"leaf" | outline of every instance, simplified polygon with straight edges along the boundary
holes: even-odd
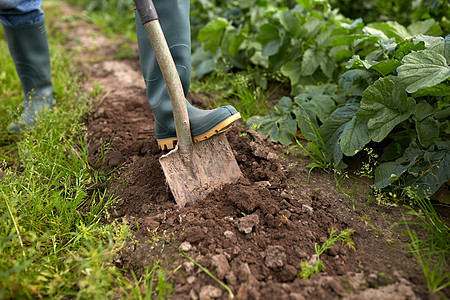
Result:
[[[273,40],[264,45],[262,53],[262,55],[267,57],[275,54],[278,53],[280,47],[282,43],[280,39],[276,39],[278,40]]]
[[[204,28],[200,29],[198,36],[199,41],[203,43],[202,45],[204,49],[215,53],[219,47],[222,35],[225,29],[229,24],[227,20],[220,17],[208,23]]]
[[[427,96],[443,97],[448,96],[450,95],[450,87],[449,85],[444,83],[440,83],[432,87],[426,88],[413,93],[411,96],[415,98],[417,98]]]
[[[211,72],[215,69],[216,63],[214,56],[209,52],[205,51],[202,47],[198,47],[195,51],[192,56],[192,66],[194,70],[194,74],[196,78],[200,78],[207,74]]]
[[[399,79],[406,86],[406,90],[410,93],[412,93],[422,89],[431,87],[440,83],[450,77],[450,68],[447,64],[445,58],[440,54],[430,50],[422,50],[424,51],[414,52],[409,54],[404,57],[402,61],[402,65],[397,70]]]
[[[431,105],[427,102],[423,100],[416,105],[414,113],[414,118],[415,116],[416,121],[421,121],[431,115],[436,111],[436,108]]]
[[[292,101],[287,97],[283,97],[278,104],[277,104],[269,115],[264,117],[260,116],[256,116],[252,117],[247,121],[247,125],[255,130],[259,131],[263,135],[269,134],[272,142],[279,142],[284,145],[290,144],[294,141],[294,137],[296,133],[297,129],[297,124],[296,120],[292,118],[291,114],[292,106]]]
[[[450,34],[446,36],[444,40],[444,56],[448,64],[450,64]]]
[[[325,50],[321,49],[314,49],[308,48],[305,52],[303,56],[301,67],[301,70],[302,76],[308,76],[314,74],[314,73],[317,69],[322,61],[324,61],[326,58]]]
[[[370,143],[370,138],[368,134],[368,129],[366,124],[358,120],[357,120],[356,116],[352,116],[354,117],[345,125],[341,138],[340,143],[342,151],[346,156],[352,156],[362,149],[369,141]]]
[[[326,24],[325,21],[312,17],[308,17],[305,21],[302,27],[301,26],[300,36],[306,40],[313,37],[314,36],[318,33],[324,24]]]
[[[417,35],[413,40],[414,43],[424,42],[425,44],[426,50],[431,50],[436,52],[442,55],[444,55],[444,38],[440,37],[431,36],[423,35]]]
[[[418,136],[418,137],[420,144],[426,148],[430,147],[434,142],[435,139],[439,137],[439,129],[438,122],[432,117],[428,117],[424,119],[424,120],[416,122],[416,129]]]
[[[400,43],[399,43],[396,50],[395,51],[394,58],[400,60],[406,55],[412,52],[412,51],[416,51],[425,50],[425,43],[422,41],[417,43],[407,42],[409,41],[404,41]]]
[[[362,95],[363,92],[367,87],[369,85],[367,81],[371,77],[371,73],[369,71],[361,69],[355,69],[344,72],[340,77],[339,80],[339,87],[342,93],[346,94],[357,95]]]
[[[441,30],[439,24],[433,19],[426,19],[428,20],[418,21],[414,22],[408,26],[408,30],[413,36],[421,34],[424,34],[434,36],[440,36],[441,34]]]
[[[381,189],[386,187],[398,180],[403,173],[411,166],[415,163],[417,158],[423,152],[415,147],[409,146],[406,150],[403,156],[399,158],[393,162],[389,162],[381,164],[375,169],[375,176],[374,187]]]
[[[297,109],[295,109],[293,113],[295,114],[297,122],[298,127],[305,138],[311,141],[317,141],[317,137],[316,137],[314,128],[312,127],[318,128],[317,119],[315,111],[315,107],[311,102],[300,103]]]
[[[293,86],[297,85],[300,80],[302,76],[301,74],[301,70],[302,66],[301,57],[299,57],[283,65],[281,69],[281,73],[286,76],[289,77],[292,86]]]
[[[295,1],[306,9],[306,10],[311,11],[313,6],[313,1],[311,0],[297,0]]]
[[[381,61],[371,66],[370,68],[375,70],[379,72],[381,75],[386,76],[396,70],[401,64],[399,61],[395,60],[390,60],[386,61]]]
[[[411,38],[413,35],[402,25],[394,21],[389,21],[387,22],[371,23],[371,24],[366,27],[368,27],[380,30],[389,38],[395,38],[398,42]]]
[[[298,13],[296,13],[292,10],[285,10],[280,12],[279,11],[278,17],[281,24],[286,30],[290,34],[295,37],[299,37],[299,35],[301,31],[301,26],[299,26],[303,23],[299,17]]]
[[[330,79],[332,79],[335,68],[335,66],[336,62],[334,57],[328,57],[321,62],[320,63],[320,68],[325,75]]]
[[[335,166],[338,166],[342,159],[344,154],[351,157],[364,147],[370,140],[367,131],[366,125],[362,122],[356,119],[355,115],[358,110],[358,104],[350,104],[344,106],[338,107],[319,129],[322,138],[328,151],[331,156],[330,160],[333,162]]]
[[[360,107],[357,114],[357,119],[367,121],[370,138],[376,142],[381,142],[390,132],[396,125],[405,120],[411,115],[415,106],[415,102],[413,98],[408,98],[403,86],[397,82],[396,77],[391,76],[378,79],[374,84],[370,86],[363,92],[363,96]]]
[[[432,195],[445,183],[450,179],[450,172],[448,171],[450,168],[450,151],[448,147],[440,151],[428,151],[423,154],[423,158],[417,163],[412,166],[408,170],[408,176],[404,183],[412,186],[420,196],[427,197]]]
[[[275,40],[279,40],[280,36],[278,28],[275,25],[268,23],[262,25],[259,29],[259,33],[256,39],[257,41],[263,45],[267,44],[269,42]]]

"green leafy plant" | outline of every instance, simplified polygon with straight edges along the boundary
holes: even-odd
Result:
[[[314,142],[315,137],[311,132],[311,126],[305,126],[305,111],[317,127],[328,151],[330,162],[338,169],[346,168],[344,158],[353,156],[363,149],[369,142],[384,146],[376,151],[381,152],[380,163],[374,171],[375,181],[374,187],[380,189],[391,188],[400,177],[405,186],[410,186],[423,195],[433,195],[441,185],[450,179],[450,174],[444,170],[450,159],[449,144],[449,114],[450,88],[448,83],[450,75],[450,35],[445,38],[426,36],[418,33],[431,31],[434,22],[423,23],[422,29],[411,25],[406,28],[395,22],[376,23],[363,27],[364,34],[354,35],[358,37],[358,44],[364,39],[368,44],[364,59],[355,54],[347,63],[348,70],[339,77],[339,89],[321,94],[329,97],[318,97],[317,86],[315,96],[305,99],[304,92],[296,96],[293,101],[284,97],[268,116],[257,116],[249,119],[248,124],[265,134],[270,134],[272,140],[288,145],[298,129],[306,137]],[[301,105],[303,114],[296,113],[296,108]]]
[[[302,261],[300,264],[302,270],[297,276],[298,279],[309,279],[314,275],[320,273],[326,269],[320,257],[326,250],[331,249],[332,245],[339,241],[347,245],[351,249],[356,251],[354,244],[350,237],[355,232],[351,229],[342,230],[339,234],[335,234],[338,232],[332,227],[329,233],[330,235],[329,239],[320,246],[315,242],[316,261],[312,264],[307,261]]]

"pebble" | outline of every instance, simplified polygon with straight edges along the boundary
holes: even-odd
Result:
[[[183,242],[180,246],[180,248],[181,250],[187,252],[185,251],[189,251],[192,247],[192,245],[188,242]]]
[[[265,254],[265,265],[270,268],[275,269],[282,268],[284,265],[286,261],[286,256],[284,248],[281,246],[270,246],[266,249]]]
[[[208,286],[203,286],[200,291],[199,298],[200,300],[204,300],[218,298],[222,296],[222,290],[218,288],[211,285],[206,285]]]
[[[231,239],[233,236],[233,232],[231,231],[225,231],[224,234],[226,238]]]
[[[212,258],[212,266],[216,268],[217,273],[217,277],[222,280],[225,276],[230,270],[230,266],[227,259],[226,258],[223,254],[218,254],[220,255],[214,255]]]
[[[247,234],[251,233],[253,229],[253,227],[259,224],[259,218],[257,214],[250,214],[252,215],[248,215],[239,219],[236,225],[236,226],[240,232]]]

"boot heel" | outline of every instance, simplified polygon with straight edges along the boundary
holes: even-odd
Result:
[[[175,146],[177,142],[177,138],[168,138],[170,139],[157,140],[158,145],[160,150],[163,151],[167,151],[172,150]]]

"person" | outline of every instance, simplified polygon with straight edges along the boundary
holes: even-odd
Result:
[[[11,124],[9,129],[13,131],[19,131],[26,125],[34,125],[37,115],[44,110],[52,108],[56,103],[52,95],[52,86],[50,74],[50,66],[49,51],[45,27],[44,14],[41,8],[42,1],[2,0],[0,4],[0,17],[11,54],[25,94],[24,109],[18,122]],[[170,97],[145,29],[138,14],[135,13],[140,61],[142,73],[147,87],[146,95],[155,119],[155,132],[157,141],[160,148],[169,150],[174,148],[177,140]],[[189,15],[190,11],[190,0],[155,0],[154,4],[158,13],[161,25],[179,73],[186,98],[189,91],[191,75],[191,44]],[[228,130],[241,117],[234,107],[229,105],[210,110],[203,110],[195,108],[186,100],[192,136],[195,143],[201,141]]]
[[[177,140],[170,98],[163,76],[157,62],[146,31],[137,12],[135,11],[136,28],[141,69],[147,87],[146,95],[154,116],[156,138],[160,148],[169,150],[173,148]],[[153,2],[158,15],[161,26],[179,74],[186,98],[189,91],[191,76],[191,52],[190,9],[190,0],[154,0]],[[186,100],[192,135],[194,143],[201,141],[228,130],[240,117],[239,112],[232,106],[228,105],[211,110],[203,110],[195,108]]]
[[[41,8],[42,1],[12,0],[0,0],[0,18],[10,53],[15,65],[16,71],[20,79],[24,93],[23,110],[18,120],[9,125],[7,131],[18,132],[26,127],[34,125],[40,113],[55,106],[56,102],[52,95],[52,83],[50,73],[50,60],[49,49],[44,18],[44,13]]]

